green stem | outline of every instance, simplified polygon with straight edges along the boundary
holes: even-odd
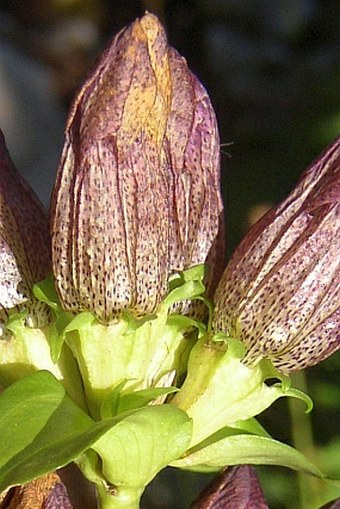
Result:
[[[133,488],[124,488],[109,490],[105,489],[102,485],[97,485],[97,489],[99,504],[99,509],[139,509],[140,505],[140,499],[142,494],[142,490],[137,489]]]
[[[139,509],[140,505],[140,499],[143,493],[144,488],[132,486],[123,486],[115,487],[107,481],[102,474],[101,469],[101,460],[97,454],[92,450],[88,450],[78,459],[76,463],[81,470],[84,476],[91,482],[95,484],[97,493],[99,509]]]
[[[309,458],[317,463],[316,458],[317,454],[314,445],[312,425],[311,414],[304,413],[301,408],[301,404],[294,398],[288,398],[291,420],[291,431],[294,446]],[[320,503],[319,497],[320,489],[320,480],[302,473],[297,474],[300,497],[301,509],[310,509]],[[306,374],[303,370],[292,374],[291,377],[293,386],[306,393],[308,393]]]

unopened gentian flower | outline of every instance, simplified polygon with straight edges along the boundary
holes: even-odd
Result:
[[[0,350],[0,384],[6,386],[15,380],[40,369],[49,369],[65,386],[80,405],[84,405],[80,383],[74,360],[69,350],[65,349],[58,365],[53,363],[47,337],[52,315],[47,305],[36,298],[33,293],[33,286],[48,275],[51,269],[50,240],[48,219],[42,205],[35,194],[13,165],[6,147],[4,136],[0,129],[0,321],[1,325]],[[74,366],[74,373],[65,373],[65,362]]]
[[[49,346],[42,333],[34,334],[35,328],[46,326],[50,319],[50,312],[47,306],[35,298],[32,291],[33,284],[46,277],[50,270],[50,242],[47,218],[42,206],[33,192],[14,167],[7,150],[3,134],[0,130],[0,318],[1,324],[0,351],[0,383],[6,385],[15,379],[30,372],[34,368],[53,367],[49,354]],[[29,326],[25,341],[19,341],[7,326],[9,319],[13,315],[23,317],[18,321],[21,331],[24,327],[24,323]],[[20,368],[20,364],[27,362],[28,366]],[[32,336],[31,342],[27,337]]]
[[[46,306],[33,297],[32,290],[34,284],[47,276],[51,269],[49,228],[47,217],[39,200],[14,167],[7,150],[3,133],[0,129],[0,318],[1,322],[7,321],[9,310],[19,311],[24,307],[27,311],[27,319],[31,325],[38,326],[46,325],[49,318],[49,310]]]
[[[53,268],[57,289],[64,309],[76,312],[87,310],[95,314],[102,323],[109,323],[126,310],[137,317],[153,313],[167,294],[169,276],[175,272],[206,262],[211,270],[206,281],[209,288],[218,274],[223,257],[223,246],[221,222],[222,205],[219,187],[219,140],[215,115],[206,91],[188,68],[184,59],[167,44],[165,32],[155,16],[147,14],[116,36],[74,101],[67,123],[66,139],[51,206]]]
[[[298,394],[287,390],[289,384],[267,386],[267,378],[280,378],[281,374],[315,364],[328,356],[340,347],[339,306],[340,284],[339,258],[340,238],[340,139],[337,139],[318,160],[309,167],[289,197],[278,207],[270,211],[251,229],[230,260],[215,293],[211,337],[203,338],[193,347],[189,358],[187,377],[179,393],[175,395],[173,402],[193,417],[194,429],[192,440],[193,446],[226,425],[235,427],[239,415],[249,419],[260,413],[279,397]],[[205,417],[211,405],[209,420]]]
[[[219,139],[215,114],[206,91],[188,68],[185,60],[168,45],[164,29],[154,15],[146,14],[115,37],[75,99],[66,126],[66,138],[51,205],[52,258],[56,289],[63,309],[78,316],[76,323],[68,326],[67,342],[78,361],[92,412],[97,418],[102,402],[116,384],[126,381],[124,390],[169,385],[180,376],[185,367],[186,351],[194,344],[186,338],[186,332],[193,327],[190,318],[202,318],[207,310],[205,302],[196,298],[204,292],[203,277],[194,275],[197,267],[209,266],[204,281],[207,292],[211,294],[219,276],[223,257],[222,203],[220,189]],[[187,322],[172,320],[177,313],[188,318]],[[177,275],[188,269],[189,275]],[[188,277],[197,281],[184,281]],[[169,288],[175,292],[170,297]],[[178,288],[184,283],[183,292]]]
[[[90,413],[96,420],[111,417],[153,401],[162,402],[168,394],[177,390],[174,386],[185,370],[188,352],[205,326],[197,320],[206,314],[205,295],[211,294],[219,276],[223,258],[223,209],[220,191],[220,170],[219,139],[215,114],[206,91],[188,68],[185,60],[168,45],[164,29],[154,15],[146,14],[115,37],[75,99],[66,126],[66,139],[51,203],[52,262],[56,288],[64,314],[58,310],[59,320],[66,326],[53,341],[54,358],[58,359],[64,343],[72,350],[80,370]],[[185,450],[190,440],[192,424],[188,416],[173,405],[154,409],[155,417],[139,420],[149,437],[132,444],[129,453],[133,465],[116,459],[122,444],[132,434],[137,423],[125,424],[123,442],[116,427],[93,447],[94,451],[81,460],[80,465],[86,476],[98,485],[102,504],[120,504],[125,499],[136,505],[144,487],[158,471]],[[159,427],[152,432],[158,413],[164,436],[162,443],[170,442],[162,455],[163,445],[155,447],[155,440],[162,440]],[[112,496],[110,485],[122,485]],[[137,465],[143,447],[143,463]],[[204,275],[203,264],[209,267]]]
[[[214,329],[224,331],[227,335],[241,339],[246,347],[245,363],[250,364],[262,358],[269,358],[275,366],[284,372],[301,369],[318,363],[340,348],[340,137],[306,170],[291,195],[277,207],[270,211],[252,227],[236,250],[225,271],[215,294],[216,308],[214,318]]]

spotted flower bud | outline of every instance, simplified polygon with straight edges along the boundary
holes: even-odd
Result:
[[[225,271],[217,289],[215,297],[216,306],[214,320],[215,328],[225,331],[228,335],[239,338],[245,343],[247,351],[245,361],[250,364],[260,358],[267,357],[280,369],[287,372],[316,364],[340,348],[340,312],[339,308],[340,282],[340,137],[306,171],[294,190],[282,204],[267,213],[249,232],[236,250]]]
[[[152,313],[167,293],[167,282],[172,273],[206,261],[210,267],[208,287],[212,284],[218,270],[213,271],[218,251],[221,258],[221,241],[217,239],[221,230],[222,205],[219,188],[219,141],[215,116],[207,93],[176,51],[168,46],[164,30],[155,16],[146,14],[116,36],[74,101],[67,123],[65,144],[52,201],[52,258],[57,290],[64,308],[71,311],[90,310],[103,322],[109,322],[126,309],[136,316]]]
[[[48,313],[44,305],[33,297],[32,288],[35,283],[45,278],[50,270],[50,248],[48,222],[42,206],[33,192],[14,167],[7,151],[3,134],[0,129],[0,321],[4,323],[8,317],[8,311],[13,308],[19,311],[24,308],[27,310],[29,319],[32,325],[37,326],[43,325],[48,320]]]

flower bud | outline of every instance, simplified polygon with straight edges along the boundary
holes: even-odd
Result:
[[[0,322],[6,322],[8,317],[8,310],[12,308],[19,310],[24,308],[28,311],[28,315],[31,325],[38,326],[44,325],[48,320],[49,313],[43,304],[35,299],[32,294],[32,288],[35,283],[45,278],[50,271],[50,244],[48,226],[48,222],[41,204],[36,196],[14,167],[7,150],[3,134],[0,129]]]
[[[250,465],[240,465],[228,468],[218,473],[215,477],[195,501],[191,504],[190,509],[230,509],[241,508],[248,509],[252,508],[261,509],[269,509],[264,497],[256,472]]]
[[[218,286],[215,297],[216,306],[214,318],[214,327],[242,340],[247,348],[245,363],[251,363],[262,357],[270,358],[277,367],[285,372],[313,365],[328,357],[340,347],[340,312],[339,307],[340,283],[340,137],[306,171],[293,191],[283,203],[270,211],[250,230],[233,255]]]
[[[222,205],[219,187],[219,141],[215,116],[207,93],[188,68],[184,59],[168,46],[164,30],[154,15],[146,14],[116,36],[76,98],[69,116],[66,129],[66,140],[52,200],[52,258],[57,290],[64,308],[71,311],[90,310],[103,322],[109,322],[126,309],[136,316],[153,313],[166,294],[168,278],[173,272],[206,262],[214,269],[218,250],[221,257],[221,221]],[[208,284],[212,284],[216,274],[211,269]]]

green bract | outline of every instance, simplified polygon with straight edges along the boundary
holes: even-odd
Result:
[[[241,362],[244,355],[244,346],[237,340],[225,337],[222,341],[222,335],[218,335],[216,341],[203,336],[196,344],[192,350],[188,363],[188,373],[185,381],[180,391],[175,396],[172,403],[185,410],[193,420],[194,425],[191,446],[196,445],[227,425],[233,427],[240,419],[247,420],[261,413],[280,397],[285,396],[298,397],[305,401],[311,410],[312,404],[309,398],[300,392],[290,388],[289,379],[285,378],[266,361],[259,363],[255,366],[249,367]],[[277,378],[280,382],[268,386],[265,380]]]
[[[25,325],[25,319],[26,313],[11,315],[7,323],[7,328],[11,333],[10,339],[0,341],[0,384],[7,386],[19,379],[40,370],[47,370],[60,380],[71,397],[82,408],[86,408],[81,381],[75,360],[70,351],[66,346],[62,351],[58,363],[53,362],[49,342],[49,328],[44,328],[44,330],[29,327]]]
[[[54,310],[56,319],[50,328],[50,342],[54,360],[59,362],[60,356],[64,350],[71,350],[80,370],[88,404],[94,418],[101,418],[103,406],[107,410],[109,401],[113,399],[118,387],[122,394],[126,394],[150,388],[162,388],[171,386],[184,375],[186,367],[186,359],[196,337],[201,335],[205,330],[204,324],[189,317],[169,313],[172,306],[182,301],[193,301],[205,291],[203,282],[205,266],[201,265],[178,274],[170,283],[170,292],[153,315],[137,320],[126,312],[117,323],[103,325],[89,312],[73,315],[62,310],[52,286],[53,282],[49,279],[36,286],[34,294]],[[161,396],[156,393],[155,397]]]

